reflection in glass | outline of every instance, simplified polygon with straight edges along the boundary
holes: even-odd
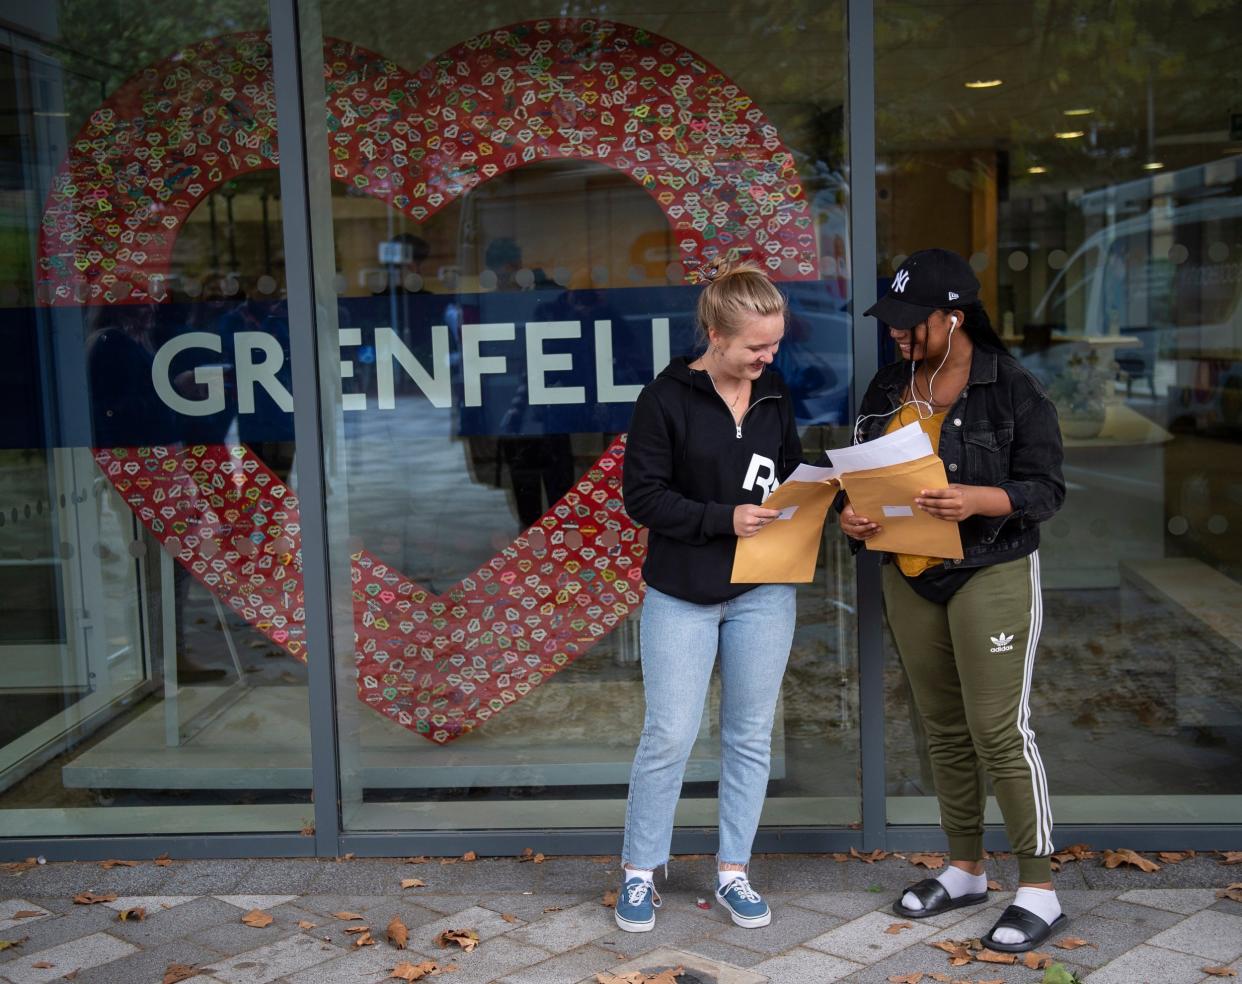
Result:
[[[1234,2],[1164,24],[1143,4],[1127,4],[1127,28],[1117,31],[1118,8],[1080,1],[1050,12],[1038,5],[948,7],[891,0],[877,4],[879,278],[891,258],[936,241],[971,257],[1009,345],[1057,402],[1066,449],[1067,506],[1045,529],[1041,548],[1046,615],[1032,706],[1059,822],[1225,821],[1237,817],[1242,736],[1242,698],[1236,675],[1241,638],[1234,614],[1242,597],[1238,514],[1239,368],[1242,364],[1242,278],[1237,274],[1242,228],[1242,151],[1220,124],[1230,113],[1221,78],[1237,78],[1227,37],[1242,8]],[[899,710],[889,731],[890,821],[935,823],[922,740]],[[909,702],[896,660],[889,660],[888,692],[899,708]],[[977,78],[999,79],[998,87],[969,89]]]
[[[686,275],[714,252],[744,248],[760,254],[789,293],[792,316],[779,367],[794,390],[808,455],[841,438],[849,386],[847,190],[843,178],[842,7],[803,4],[765,11],[761,39],[739,22],[711,32],[695,16],[614,9],[590,32],[553,5],[496,3],[475,6],[467,25],[446,6],[430,6],[417,37],[395,27],[389,7],[323,4],[330,68],[382,56],[401,107],[356,140],[352,89],[330,78],[327,112],[342,151],[332,153],[335,269],[317,274],[337,287],[345,395],[333,448],[334,563],[347,566],[354,597],[335,614],[361,626],[357,652],[337,652],[339,692],[357,688],[363,700],[339,704],[346,829],[618,826],[643,712],[636,615],[642,536],[620,511],[614,456],[639,389],[674,356],[690,350],[695,292]],[[778,715],[767,823],[842,824],[857,819],[855,666],[851,569],[831,539],[823,581],[802,590],[799,630]],[[690,760],[681,823],[714,822],[719,739],[712,710]],[[453,65],[455,83],[432,92],[408,76],[430,61]],[[455,121],[433,144],[421,137],[422,121],[446,113]]]
[[[166,17],[162,6],[134,0],[104,5],[66,0],[43,8],[27,5],[0,34],[0,81],[10,124],[0,137],[5,162],[0,277],[4,410],[0,417],[0,822],[8,837],[299,830],[309,819],[309,732],[300,622],[296,499],[287,485],[293,452],[279,203],[275,167],[275,122],[265,4],[240,0]]]

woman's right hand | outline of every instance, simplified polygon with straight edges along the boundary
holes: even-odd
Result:
[[[847,502],[840,515],[840,525],[842,530],[847,536],[860,541],[865,541],[881,532],[881,527],[868,519],[857,514],[851,504]]]
[[[738,537],[747,538],[755,535],[780,515],[780,511],[753,505],[745,504],[736,506],[733,516],[733,522],[735,533]]]

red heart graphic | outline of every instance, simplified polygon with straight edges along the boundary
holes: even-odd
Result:
[[[763,114],[721,71],[676,43],[625,24],[568,19],[525,22],[485,33],[452,48],[412,74],[356,44],[331,39],[324,47],[333,175],[422,221],[487,178],[532,161],[562,158],[599,162],[629,175],[661,203],[687,263],[713,257],[722,240],[749,247],[785,279],[815,279],[819,270],[804,240],[810,213],[789,152]],[[359,697],[379,712],[439,743],[480,725],[569,663],[624,618],[641,599],[640,567],[646,544],[621,507],[622,438],[538,523],[442,597],[430,594],[364,550],[351,556]],[[191,212],[213,189],[242,173],[276,166],[275,111],[267,36],[246,33],[210,39],[185,49],[118,88],[82,129],[49,194],[40,241],[40,304],[109,304],[162,298],[176,235]],[[244,446],[212,446],[97,449],[96,460],[149,529],[172,551],[167,529],[157,524],[149,504],[177,498],[187,536],[174,551],[228,605],[297,657],[305,659],[299,518],[295,496]],[[216,150],[197,155],[210,169],[206,175],[178,142],[201,138]],[[137,145],[148,158],[121,189],[112,175],[125,172]],[[149,76],[171,80],[158,107],[148,101]],[[236,88],[227,106],[216,104],[237,73],[254,84]],[[185,112],[201,122],[190,134],[169,125]],[[128,479],[146,469],[147,489],[131,489]],[[572,516],[580,521],[570,537],[560,524]],[[201,559],[225,570],[202,573]],[[136,237],[143,251],[120,248]],[[375,137],[380,118],[388,141]]]

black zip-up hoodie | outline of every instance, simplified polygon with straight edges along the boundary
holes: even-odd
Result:
[[[740,425],[735,425],[731,412],[706,372],[688,368],[692,359],[678,357],[643,389],[636,403],[627,441],[623,472],[624,506],[631,517],[650,529],[643,575],[647,584],[666,594],[697,604],[716,604],[738,596],[755,586],[730,582],[737,538],[733,526],[733,511],[738,504],[759,504],[803,459],[789,391],[779,374],[769,367],[752,385],[751,402]]]

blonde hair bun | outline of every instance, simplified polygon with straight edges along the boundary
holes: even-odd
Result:
[[[698,269],[696,279],[704,284],[697,306],[697,327],[701,343],[707,344],[709,329],[714,329],[726,338],[740,332],[742,318],[749,316],[766,316],[787,313],[787,301],[785,295],[773,284],[759,263],[751,259],[720,260],[707,262]]]

